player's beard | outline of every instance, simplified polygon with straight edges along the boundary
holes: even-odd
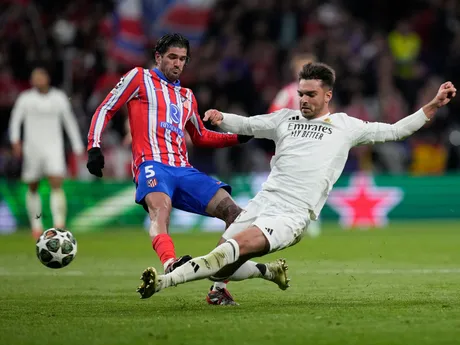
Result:
[[[173,67],[168,71],[166,76],[170,81],[174,82],[178,80],[180,76],[182,71],[180,69]]]
[[[317,110],[314,106],[310,106],[306,107],[304,106],[302,107],[301,105],[301,110],[302,116],[309,120],[313,119],[320,113],[321,109]]]

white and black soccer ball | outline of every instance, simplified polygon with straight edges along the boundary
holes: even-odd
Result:
[[[70,264],[73,260],[77,252],[77,244],[76,240],[70,231],[57,228],[50,228],[43,233],[37,241],[36,246],[36,254],[41,263],[47,267],[56,269],[64,267]]]

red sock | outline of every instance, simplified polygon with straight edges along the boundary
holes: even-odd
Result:
[[[153,248],[156,252],[159,258],[162,263],[163,264],[170,259],[176,259],[174,244],[171,237],[167,234],[158,234],[160,235],[156,235],[152,241],[152,246]]]

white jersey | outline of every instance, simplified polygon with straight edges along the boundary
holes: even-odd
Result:
[[[271,172],[267,180],[262,187],[262,193],[273,201],[277,200],[283,203],[287,203],[298,209],[302,209],[310,213],[311,219],[317,219],[332,187],[341,174],[345,165],[349,151],[353,146],[381,142],[399,140],[411,134],[423,126],[428,119],[421,110],[392,125],[383,123],[370,123],[351,117],[344,113],[328,114],[312,120],[305,119],[299,110],[282,109],[274,113],[246,118],[236,115],[223,113],[223,121],[220,128],[230,132],[247,135],[252,135],[257,138],[265,138],[273,140],[276,145],[276,151],[271,161]]]
[[[24,123],[23,148],[25,154],[35,152],[62,152],[64,143],[62,129],[64,127],[69,137],[73,150],[76,154],[80,154],[84,152],[84,147],[76,120],[71,109],[70,103],[64,92],[54,88],[50,88],[48,93],[44,94],[35,89],[30,89],[25,91],[20,94],[13,108],[10,123],[10,142],[15,143],[20,141],[20,132],[21,124]]]

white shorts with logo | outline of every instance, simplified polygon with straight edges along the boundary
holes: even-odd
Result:
[[[38,151],[30,152],[24,151],[22,167],[22,180],[27,183],[39,181],[41,179],[45,177],[52,176],[65,177],[66,173],[66,165],[63,150],[58,150]]]
[[[229,239],[253,225],[257,226],[264,234],[268,240],[270,245],[270,252],[278,251],[293,245],[300,241],[305,234],[310,221],[308,212],[304,212],[293,207],[283,202],[275,202],[266,198],[262,192],[249,202],[247,206],[225,232],[222,238]]]

